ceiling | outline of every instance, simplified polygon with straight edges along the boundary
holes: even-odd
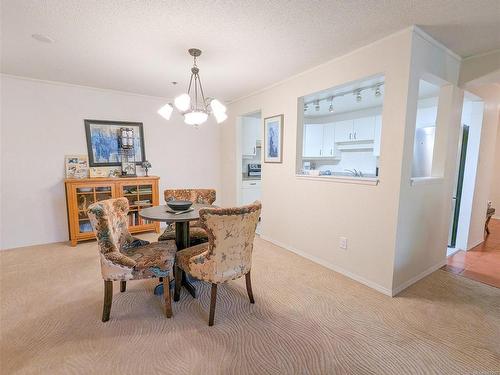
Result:
[[[416,24],[457,53],[464,57],[500,48],[500,0],[360,0],[338,1],[284,0],[226,1],[204,0],[177,1],[155,0],[117,0],[95,1],[71,0],[2,0],[2,44],[1,69],[3,73],[157,96],[172,97],[186,90],[191,59],[187,52],[189,47],[197,47],[205,51],[198,61],[206,95],[230,100],[243,96],[411,25]],[[42,34],[54,39],[54,43],[40,42],[32,38],[31,34]]]

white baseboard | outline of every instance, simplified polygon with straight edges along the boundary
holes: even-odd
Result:
[[[493,215],[492,218],[495,219],[500,220],[500,214],[495,214],[497,215]]]
[[[430,267],[414,277],[411,278],[397,287],[393,288],[392,291],[392,296],[395,296],[402,291],[415,283],[425,277],[444,266],[447,262],[446,258],[436,264]]]
[[[324,260],[282,243],[260,233],[260,238],[276,245],[284,249],[292,252],[300,256],[310,260],[327,268],[339,273],[352,279],[373,289],[374,289],[383,294],[391,297],[394,295],[391,290],[384,287],[376,283],[337,266],[329,262]]]

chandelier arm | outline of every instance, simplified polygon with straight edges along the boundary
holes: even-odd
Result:
[[[198,110],[198,87],[199,77],[197,73],[195,76],[195,110]]]
[[[207,110],[207,105],[202,85],[201,80],[199,77],[198,79],[200,87],[201,94],[203,102],[203,106],[206,112]]]
[[[191,75],[189,84],[188,89],[188,95],[190,94],[191,86],[192,86],[193,76],[194,74],[192,73]]]

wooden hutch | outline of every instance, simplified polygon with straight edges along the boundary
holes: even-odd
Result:
[[[93,231],[86,211],[89,205],[97,201],[120,197],[126,197],[129,202],[130,208],[128,216],[129,220],[129,232],[134,233],[153,231],[160,232],[159,222],[151,222],[140,217],[138,213],[142,208],[159,205],[159,177],[153,176],[148,177],[104,178],[65,179],[66,196],[69,232],[69,236],[72,246],[76,246],[77,242],[85,240],[94,239],[95,235]]]

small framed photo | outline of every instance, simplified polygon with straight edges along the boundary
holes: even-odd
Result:
[[[87,178],[89,173],[89,168],[88,159],[87,155],[65,155],[65,164],[66,178]]]
[[[264,119],[264,163],[282,163],[282,155],[283,131],[284,115],[283,114],[270,117]]]

